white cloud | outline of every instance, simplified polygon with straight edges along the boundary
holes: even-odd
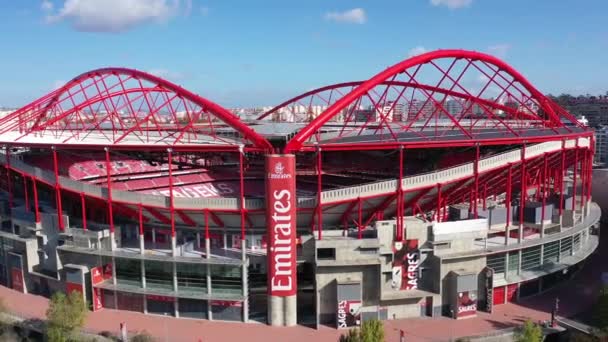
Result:
[[[408,55],[408,57],[412,57],[428,52],[428,51],[425,47],[421,46],[417,46],[409,50]]]
[[[52,11],[54,7],[53,3],[48,0],[43,0],[41,4],[41,8],[44,12],[48,12]]]
[[[457,9],[467,7],[471,5],[473,1],[474,0],[430,0],[430,3],[434,6],[445,6],[449,8],[450,9]]]
[[[356,8],[342,12],[329,12],[325,14],[325,19],[331,21],[342,23],[346,23],[363,24],[367,21],[366,12],[361,8]]]
[[[119,32],[126,31],[133,28],[138,25],[151,22],[165,22],[179,13],[181,7],[188,9],[188,0],[184,7],[179,0],[64,0],[63,6],[55,13],[50,13],[46,18],[49,23],[53,23],[65,21],[70,22],[73,28],[80,31],[95,32]]]
[[[498,44],[487,47],[488,52],[496,57],[501,58],[505,58],[507,54],[511,48],[511,44]]]
[[[148,73],[159,77],[165,79],[172,81],[180,81],[187,77],[186,76],[186,75],[180,72],[176,72],[165,69],[160,68],[158,69],[152,69],[147,71]]]

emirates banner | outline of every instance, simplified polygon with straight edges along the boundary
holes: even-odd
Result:
[[[297,294],[296,249],[296,208],[295,169],[295,155],[267,155],[266,160],[266,215],[268,250],[268,294],[272,296],[291,296]]]
[[[477,311],[477,300],[476,291],[466,291],[458,293],[457,305],[457,318],[463,318],[471,316],[475,316]]]

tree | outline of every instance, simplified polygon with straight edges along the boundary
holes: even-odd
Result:
[[[341,335],[339,341],[342,342],[384,342],[384,330],[382,322],[378,320],[372,319],[374,320],[368,320],[363,323],[360,329],[355,328],[348,331],[348,333]]]
[[[530,320],[527,320],[522,327],[519,328],[515,335],[514,341],[519,342],[541,342],[543,339],[543,334],[542,329],[539,325],[534,323]]]
[[[63,342],[75,340],[74,334],[80,330],[83,326],[86,318],[87,311],[81,293],[77,291],[73,291],[67,296],[63,293],[57,292],[52,296],[46,313],[47,321],[47,337],[50,342]]]
[[[131,342],[153,342],[157,340],[154,338],[145,331],[143,331],[135,335],[128,340]]]

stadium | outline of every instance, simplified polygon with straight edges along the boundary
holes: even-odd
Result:
[[[572,276],[598,245],[600,208],[590,200],[595,133],[536,89],[527,79],[500,59],[475,51],[439,50],[412,57],[387,68],[367,80],[330,85],[308,91],[254,117],[242,119],[220,105],[161,78],[133,69],[107,68],[83,73],[54,91],[0,119],[1,169],[0,282],[18,291],[46,296],[58,291],[80,291],[90,310],[113,309],[200,319],[266,323],[277,326],[308,325],[354,326],[369,318],[394,319],[425,316],[463,319],[501,304],[537,294]]]

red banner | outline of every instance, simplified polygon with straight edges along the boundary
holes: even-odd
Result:
[[[407,240],[403,242],[399,241],[395,243],[394,250],[392,285],[393,289],[408,290],[418,289],[418,269],[420,262],[420,253],[418,247],[418,240]]]
[[[103,302],[102,289],[98,288],[93,288],[91,294],[92,292],[92,311],[97,311],[102,309],[103,307]]]
[[[104,277],[103,271],[101,266],[97,266],[99,267],[95,267],[91,268],[90,272],[91,276],[91,283],[92,285],[96,285],[101,283],[105,280]]]
[[[266,219],[268,230],[268,287],[269,295],[276,296],[290,296],[297,294],[296,243],[296,207],[295,168],[295,155],[267,155],[266,160]]]
[[[465,291],[458,294],[457,318],[462,318],[471,316],[475,316],[477,311],[477,300],[475,291]]]
[[[12,288],[21,292],[24,292],[24,281],[23,276],[22,269],[16,268],[12,268],[11,271],[12,284]]]

